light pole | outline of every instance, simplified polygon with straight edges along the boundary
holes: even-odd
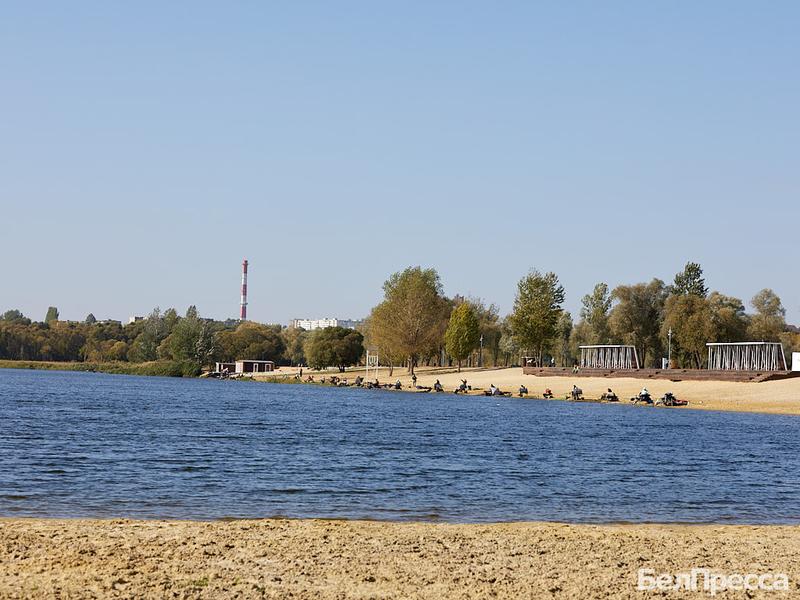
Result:
[[[673,332],[671,328],[669,328],[668,333],[668,362],[667,369],[671,368],[671,340]]]
[[[482,367],[482,354],[484,338],[483,339],[483,334],[481,334],[480,339],[479,363],[478,367]]]

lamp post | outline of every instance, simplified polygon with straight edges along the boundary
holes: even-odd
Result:
[[[671,340],[673,332],[671,328],[669,328],[668,333],[668,362],[667,369],[671,368]]]
[[[482,354],[484,338],[483,339],[483,334],[481,334],[480,339],[479,362],[478,366],[482,368]]]

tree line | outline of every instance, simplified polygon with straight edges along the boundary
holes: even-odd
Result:
[[[163,312],[156,307],[146,318],[124,325],[116,321],[98,321],[91,313],[81,322],[59,320],[58,308],[50,307],[43,322],[34,322],[18,310],[7,310],[0,318],[0,360],[106,363],[126,362],[133,363],[174,363],[181,366],[177,369],[159,369],[152,372],[191,375],[216,362],[231,362],[238,359],[271,360],[277,364],[294,365],[310,364],[317,368],[338,367],[342,369],[359,361],[364,352],[363,335],[359,332],[338,327],[313,332],[247,321],[217,321],[200,317],[195,306],[190,306],[182,317],[173,307]]]
[[[688,262],[669,285],[659,279],[613,288],[600,281],[582,300],[577,320],[564,307],[565,291],[556,274],[533,270],[519,280],[512,312],[501,319],[494,304],[487,307],[481,299],[445,296],[436,270],[413,267],[391,276],[384,285],[384,299],[371,313],[366,322],[367,347],[376,349],[384,365],[405,365],[410,371],[419,364],[460,365],[465,361],[495,366],[517,364],[523,355],[539,365],[573,366],[578,359],[580,345],[605,344],[626,344],[635,346],[643,366],[660,367],[670,339],[673,367],[702,368],[706,366],[706,342],[770,341],[781,342],[786,352],[800,351],[800,329],[786,323],[784,308],[779,297],[770,289],[761,290],[749,302],[754,312],[748,313],[742,300],[707,288],[700,264]]]
[[[279,364],[345,368],[363,362],[365,347],[378,354],[382,366],[402,366],[411,371],[418,365],[457,366],[507,366],[517,364],[524,355],[539,365],[573,366],[578,357],[580,344],[629,344],[636,347],[643,366],[660,366],[671,336],[673,367],[705,367],[707,342],[780,341],[787,352],[800,350],[800,329],[787,324],[781,300],[771,289],[760,290],[750,301],[751,313],[740,299],[707,289],[701,265],[689,262],[669,285],[659,279],[611,288],[603,281],[582,298],[577,319],[564,309],[565,291],[555,273],[528,272],[518,283],[512,312],[501,319],[498,308],[479,299],[457,295],[446,297],[437,270],[410,267],[389,277],[383,287],[384,299],[373,308],[360,331],[336,327],[313,331],[251,322],[223,321],[201,318],[193,305],[181,317],[173,307],[163,312],[156,307],[145,319],[124,325],[114,321],[99,321],[90,313],[83,322],[61,321],[56,307],[50,307],[43,321],[36,323],[17,310],[9,310],[0,317],[0,359],[39,361],[127,362],[144,363],[156,361],[180,363],[183,373],[199,372],[202,367],[238,359],[271,360]]]

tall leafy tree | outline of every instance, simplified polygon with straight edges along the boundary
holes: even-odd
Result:
[[[745,306],[740,299],[722,294],[715,291],[708,296],[708,302],[711,313],[711,318],[713,329],[713,342],[733,342],[746,341],[749,320],[745,312]]]
[[[603,282],[596,284],[591,294],[585,295],[582,299],[582,306],[580,314],[581,318],[588,327],[588,343],[593,344],[606,344],[610,342],[611,333],[609,321],[609,315],[612,303],[612,300],[608,285]]]
[[[130,347],[128,354],[129,359],[133,362],[143,362],[156,360],[158,357],[158,349],[160,344],[168,335],[160,309],[157,306],[144,321],[141,328],[141,332],[137,335]]]
[[[551,272],[543,274],[534,269],[519,281],[513,311],[509,317],[509,322],[518,345],[524,350],[537,358],[538,364],[542,364],[544,353],[551,345],[557,333],[557,327],[565,296],[564,289],[555,274]]]
[[[518,364],[516,360],[520,358],[520,353],[521,351],[514,337],[508,318],[507,317],[500,323],[501,331],[501,335],[499,343],[500,350],[503,354],[504,360],[504,366],[507,367],[511,364]]]
[[[402,363],[407,360],[407,356],[394,335],[393,324],[390,312],[392,307],[384,302],[374,308],[365,323],[366,336],[365,347],[373,354],[377,354],[380,364],[389,367],[389,377],[393,376],[394,366]]]
[[[563,311],[559,318],[557,326],[557,335],[552,352],[553,357],[557,357],[558,361],[561,366],[568,366],[572,361],[576,355],[572,350],[572,333],[574,328],[571,314],[567,311]]]
[[[451,313],[448,326],[445,335],[446,352],[457,361],[458,371],[461,372],[461,362],[468,357],[473,350],[478,346],[481,334],[479,321],[471,304],[467,302],[462,302]]]
[[[28,325],[31,323],[31,320],[24,316],[22,312],[16,309],[12,309],[5,312],[0,319],[7,322]]]
[[[192,305],[187,309],[186,316],[178,321],[174,326],[171,333],[166,337],[159,348],[159,354],[164,357],[168,357],[174,360],[191,361],[200,366],[210,363],[215,352],[215,343],[214,334],[216,328],[210,323],[200,318],[196,307]]]
[[[306,359],[304,351],[304,346],[310,333],[303,328],[289,327],[282,330],[281,333],[286,349],[284,355],[285,359],[292,365],[301,365],[306,364]]]
[[[59,317],[59,312],[57,308],[53,306],[50,306],[47,311],[45,319],[45,323],[50,323],[54,321],[58,321]]]
[[[618,301],[610,313],[610,322],[613,335],[625,343],[635,346],[642,365],[657,364],[662,346],[660,335],[667,290],[664,282],[654,278],[651,282],[631,285],[621,285],[615,288],[611,296]]]
[[[704,361],[707,341],[713,339],[714,331],[711,308],[707,299],[696,294],[686,293],[686,294],[670,296],[665,302],[664,319],[662,327],[662,336],[666,336],[668,331],[672,329],[675,350],[682,358],[683,366],[688,367],[702,368]]]
[[[162,318],[163,328],[163,333],[167,335],[171,334],[180,320],[180,318],[175,308],[170,308],[164,311]],[[192,306],[187,309],[187,317],[193,307],[196,317],[196,307]]]
[[[84,323],[88,325],[92,325],[96,323],[97,321],[96,317],[91,313],[89,313],[86,317],[84,321]]]
[[[703,270],[699,263],[688,262],[682,271],[676,274],[671,292],[676,295],[692,295],[704,298],[707,296],[708,292],[703,275]]]
[[[753,341],[779,341],[780,335],[786,328],[785,316],[786,312],[778,295],[772,289],[763,289],[752,298],[751,305],[756,311],[750,320],[749,335]]]
[[[305,352],[310,366],[316,369],[325,369],[330,366],[336,366],[342,373],[349,366],[357,364],[364,352],[363,336],[359,331],[338,327],[329,327],[314,331],[307,341]]]
[[[411,374],[421,356],[432,352],[441,346],[444,329],[449,314],[450,304],[444,297],[438,273],[433,269],[423,269],[419,267],[411,267],[392,275],[384,284],[384,300],[374,308],[370,316],[370,326],[380,340],[384,340],[388,345],[387,351],[393,354],[401,355],[407,362]]]
[[[216,333],[216,355],[223,361],[233,361],[241,359],[279,361],[285,352],[285,345],[280,333],[280,327],[265,325],[249,321],[239,322],[235,330],[226,330]]]

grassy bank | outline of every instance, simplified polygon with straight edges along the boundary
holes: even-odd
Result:
[[[140,363],[118,362],[68,362],[34,361],[0,360],[0,368],[68,371],[99,372],[115,374],[180,377],[194,377],[200,374],[199,366],[190,361],[156,361]]]

